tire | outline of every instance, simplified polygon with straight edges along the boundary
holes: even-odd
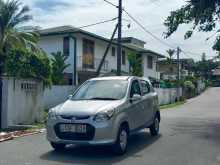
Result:
[[[125,126],[121,126],[118,132],[116,143],[112,146],[114,148],[112,148],[114,153],[117,155],[124,155],[122,154],[126,153],[127,149],[128,139],[128,134],[129,136],[128,132],[129,132],[127,127]]]
[[[150,130],[151,136],[157,136],[159,134],[160,126],[159,128],[160,121],[158,116],[156,116],[154,120],[154,123],[150,126]]]
[[[59,151],[63,150],[64,149],[66,145],[64,144],[55,143],[51,142],[51,146],[52,146],[54,150]]]

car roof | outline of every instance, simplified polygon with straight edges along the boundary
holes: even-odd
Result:
[[[144,80],[150,82],[150,80],[149,79],[145,77],[141,77],[129,76],[113,76],[109,77],[99,77],[90,79],[89,81],[93,81],[104,80],[122,80],[127,81],[131,79],[136,78],[142,80]]]
[[[131,76],[112,76],[110,77],[99,77],[90,79],[90,81],[103,80],[129,80],[129,79],[133,77]]]

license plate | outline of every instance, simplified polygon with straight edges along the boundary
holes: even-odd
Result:
[[[60,131],[66,133],[64,132],[77,133],[86,133],[86,125],[82,125],[78,124],[77,125],[69,124],[61,124],[60,127]]]

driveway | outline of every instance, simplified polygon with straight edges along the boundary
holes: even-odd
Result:
[[[0,165],[49,165],[84,164],[105,164],[146,165],[220,165],[220,88],[211,88],[198,97],[190,100],[185,104],[177,108],[163,110],[162,115],[161,132],[160,136],[152,138],[147,131],[143,131],[138,134],[131,137],[127,155],[120,157],[114,156],[108,149],[101,147],[71,147],[61,153],[54,152],[45,139],[45,134],[41,134],[17,139],[13,141],[4,142],[0,144]]]

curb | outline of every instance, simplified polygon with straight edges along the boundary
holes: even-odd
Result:
[[[17,131],[6,133],[0,133],[0,143],[3,142],[15,139],[15,138],[26,137],[24,136],[29,136],[42,133],[46,130],[44,129],[39,129],[41,130],[27,131]]]

